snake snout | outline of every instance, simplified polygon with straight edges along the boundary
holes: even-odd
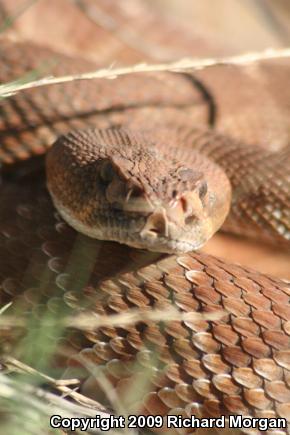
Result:
[[[148,217],[145,225],[140,234],[141,238],[147,239],[146,238],[154,240],[155,239],[159,237],[168,237],[168,221],[164,208],[161,208],[153,213]]]
[[[162,252],[173,252],[193,250],[204,244],[212,233],[212,229],[205,209],[198,190],[185,192],[177,199],[173,202],[159,207],[147,217],[146,223],[140,233],[140,237],[144,244],[148,244],[152,250],[152,244]]]

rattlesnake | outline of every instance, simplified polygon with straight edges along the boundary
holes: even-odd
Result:
[[[38,319],[46,308],[53,313],[86,311],[101,314],[119,313],[135,307],[166,310],[172,305],[185,312],[218,313],[217,319],[177,320],[157,323],[146,320],[118,327],[106,326],[85,332],[81,339],[75,332],[65,341],[75,350],[81,348],[81,358],[101,367],[121,397],[135,375],[147,368],[147,386],[139,398],[139,412],[207,416],[238,414],[263,417],[290,417],[289,286],[287,282],[199,253],[159,256],[112,243],[99,242],[76,233],[56,214],[43,183],[41,157],[57,136],[70,130],[87,129],[62,136],[48,154],[48,185],[61,214],[78,229],[99,238],[108,222],[115,230],[103,237],[158,251],[187,251],[199,246],[221,225],[227,212],[230,196],[229,177],[233,192],[232,209],[223,228],[289,246],[290,225],[289,130],[286,120],[289,114],[288,90],[280,88],[281,77],[287,77],[289,66],[287,61],[269,61],[258,64],[255,68],[219,67],[192,74],[143,74],[119,78],[111,82],[89,82],[31,90],[1,101],[1,140],[0,157],[3,164],[3,184],[1,188],[0,243],[0,274],[3,303],[15,299],[15,310]],[[2,41],[0,56],[2,82],[14,79],[27,71],[47,66],[58,73],[94,69],[89,62],[64,56],[33,44],[18,44]],[[146,229],[146,220],[138,221],[138,213],[150,218],[157,205],[158,212],[147,230],[162,233],[162,244],[154,245],[159,235],[146,239],[124,237],[119,229],[132,225],[135,232]],[[171,243],[179,230],[168,228],[169,223],[193,217],[189,224],[196,232],[188,244]],[[80,375],[83,393],[99,398],[98,380],[84,372]],[[103,213],[100,228],[97,201],[99,183],[90,188],[89,179],[94,183],[106,182],[101,188],[103,209],[109,206],[110,214]],[[139,166],[129,166],[132,162],[124,156],[126,146],[135,160],[139,154]],[[154,151],[145,158],[150,167],[144,166],[140,152],[154,146]],[[231,91],[222,92],[221,83],[237,88],[235,98],[230,99]],[[264,100],[268,105],[259,117],[258,109]],[[198,168],[191,167],[192,154],[197,156]],[[254,95],[259,96],[250,109],[247,105]],[[79,358],[73,356],[66,365],[75,365]],[[210,209],[222,198],[217,213]],[[126,216],[134,214],[135,223],[130,224]],[[262,87],[262,78],[268,78],[269,87]],[[101,162],[95,147],[101,143]],[[239,97],[244,104],[239,111],[236,107]],[[157,153],[162,147],[166,150],[164,156]],[[168,180],[175,183],[174,187],[165,185]],[[117,187],[126,182],[125,190]],[[179,188],[185,186],[186,196]]]

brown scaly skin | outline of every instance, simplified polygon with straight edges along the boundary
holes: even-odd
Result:
[[[247,415],[288,418],[290,414],[289,347],[289,284],[281,280],[270,278],[242,267],[225,263],[219,259],[197,253],[161,258],[111,243],[100,242],[78,235],[56,216],[47,192],[29,179],[4,181],[1,189],[0,232],[0,275],[3,303],[13,300],[17,314],[17,306],[29,316],[39,318],[41,309],[53,312],[63,309],[74,314],[85,308],[101,314],[122,312],[128,308],[152,306],[163,309],[171,304],[186,312],[219,312],[222,307],[226,315],[214,321],[152,323],[146,320],[127,327],[103,327],[97,331],[74,335],[66,341],[76,352],[82,347],[80,356],[102,367],[119,392],[125,391],[132,378],[130,361],[135,363],[133,368],[143,372],[145,367],[155,367],[154,374],[149,371],[149,391],[143,398],[139,411],[165,413],[176,411],[185,415],[214,416],[224,414],[243,413]],[[164,81],[154,82],[154,76],[125,79],[107,83],[65,87],[71,98],[65,98],[59,87],[35,90],[2,102],[1,159],[10,165],[17,158],[27,159],[31,153],[42,153],[55,134],[93,122],[101,128],[130,119],[128,124],[137,120],[147,128],[151,113],[157,124],[164,116],[168,124],[174,119],[183,125],[195,118],[206,125],[208,117],[207,105],[203,103],[201,91],[191,86],[183,76],[163,75]],[[284,214],[289,208],[289,185],[280,185],[274,181],[275,189],[267,194],[273,199],[273,205],[284,204],[282,213],[273,213],[270,220],[261,207],[257,209],[263,219],[254,219],[262,234],[279,237],[275,223],[282,217],[290,229]],[[7,50],[1,45],[1,56],[13,70],[20,59],[25,59],[29,70],[29,58],[46,58],[51,52],[29,46],[27,57],[22,56],[26,46],[16,46],[14,51],[9,43]],[[244,152],[249,158],[243,170],[258,176],[257,169],[262,170],[262,151],[245,147],[238,156],[236,163],[240,163]],[[114,105],[119,108],[124,97],[133,105],[143,96],[154,106],[102,113],[101,111]],[[219,149],[221,136],[214,136],[211,151],[224,162],[236,155],[238,143],[228,138],[227,159],[222,158]],[[97,386],[84,370],[82,392],[94,396],[98,394]],[[227,121],[227,106],[218,110],[224,115],[215,123],[223,130],[234,131],[234,125]],[[280,154],[270,155],[277,172],[279,157],[286,170],[289,163],[286,149]],[[166,77],[180,82],[180,93],[168,94]],[[287,142],[287,125],[281,121],[275,133],[282,141],[281,146]],[[242,206],[253,203],[253,195],[243,197]],[[232,179],[238,186],[238,169],[232,168]],[[13,352],[15,341],[11,346],[4,340],[5,349]],[[140,88],[141,80],[148,80],[148,87]],[[12,79],[8,69],[2,80]],[[162,107],[155,107],[157,96],[162,102]],[[130,85],[133,92],[121,94]],[[258,136],[259,130],[257,122],[253,131]],[[68,60],[68,68],[75,65],[73,60]],[[200,147],[204,147],[203,140],[196,140]],[[265,221],[274,223],[268,227],[264,228]],[[248,75],[241,69],[245,81]],[[11,177],[14,169],[11,165],[9,172]],[[282,61],[281,70],[288,66]],[[267,181],[263,187],[268,189],[270,185]],[[192,100],[200,103],[192,107]],[[268,142],[272,144],[269,129]],[[88,98],[84,99],[84,92],[88,92]],[[251,137],[250,128],[245,135]],[[72,357],[71,366],[76,364]],[[82,64],[86,70],[89,64]],[[48,141],[38,141],[42,137]]]

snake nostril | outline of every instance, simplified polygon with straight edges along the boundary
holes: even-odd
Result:
[[[164,213],[162,212],[156,212],[151,214],[148,218],[144,228],[143,229],[140,235],[152,237],[156,238],[158,236],[164,237],[168,237],[168,224],[167,219]]]
[[[165,235],[166,231],[166,225],[163,219],[162,218],[158,218],[153,221],[151,226],[148,229],[148,231],[157,235]]]
[[[194,214],[192,203],[192,200],[189,198],[191,197],[183,196],[180,198],[180,202],[181,206],[184,216],[184,220],[185,224],[189,224],[193,222],[196,218]]]
[[[140,187],[136,185],[132,184],[132,182],[129,183],[128,182],[126,187],[128,191],[127,196],[127,201],[129,198],[133,199],[140,198],[143,194],[144,192],[141,187]]]
[[[187,225],[191,225],[195,222],[197,221],[197,217],[193,215],[186,217],[185,220],[185,224]]]
[[[162,234],[162,232],[161,228],[152,227],[154,228],[150,228],[149,227],[148,232],[158,235]]]
[[[185,225],[192,225],[201,219],[203,215],[203,210],[204,206],[200,197],[200,190],[194,192],[190,192],[183,195],[180,199],[180,204],[182,212],[182,217],[184,220]],[[202,195],[205,196],[206,189],[204,187],[203,190]]]
[[[184,221],[185,225],[191,225],[196,219],[196,218],[193,214],[192,204],[191,203],[188,197],[184,196],[183,195],[180,199],[180,202],[183,214]]]
[[[186,213],[187,213],[189,208],[187,199],[185,197],[181,197],[180,200],[181,205],[182,209],[183,212]]]

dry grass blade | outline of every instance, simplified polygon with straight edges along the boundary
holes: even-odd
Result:
[[[188,312],[186,313],[178,311],[174,306],[168,307],[164,310],[150,309],[131,309],[125,312],[118,314],[100,316],[95,314],[81,314],[73,318],[67,318],[64,324],[68,327],[73,327],[84,331],[93,330],[105,326],[114,326],[119,327],[138,323],[143,321],[158,322],[186,321],[209,320],[218,320],[225,315],[225,311],[221,310],[213,313],[205,313],[205,314],[193,312]]]
[[[118,314],[104,315],[98,315],[94,313],[83,313],[73,316],[65,316],[61,323],[66,327],[70,327],[85,331],[91,331],[106,326],[118,327],[135,324],[142,321],[159,322],[186,321],[185,322],[204,320],[212,321],[219,320],[227,313],[223,310],[216,311],[212,313],[181,312],[173,306],[172,307],[168,307],[164,310],[154,309],[132,309]],[[0,330],[8,328],[22,327],[26,327],[26,319],[19,317],[2,315],[0,318]]]
[[[11,307],[12,303],[13,302],[10,302],[8,303],[2,307],[0,309],[0,316],[4,314],[4,312],[5,312]]]
[[[60,76],[61,77],[50,76],[21,84],[15,81],[4,84],[0,86],[0,98],[8,97],[22,91],[29,89],[56,84],[60,84],[75,81],[98,79],[114,79],[121,76],[134,73],[161,72],[163,71],[180,72],[190,69],[198,70],[217,65],[241,65],[250,64],[261,60],[282,58],[286,58],[290,57],[290,47],[283,49],[268,49],[264,51],[253,53],[247,53],[236,56],[217,58],[192,59],[188,58],[182,59],[175,62],[168,63],[152,64],[142,63],[126,67],[102,69],[90,72],[80,74]]]

